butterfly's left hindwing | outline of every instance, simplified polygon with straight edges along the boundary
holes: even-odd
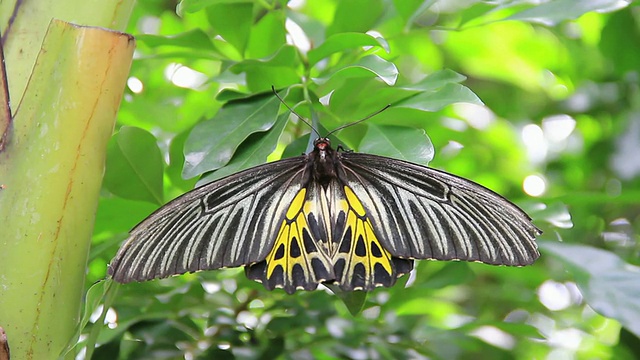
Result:
[[[318,284],[327,281],[332,281],[334,277],[331,262],[327,255],[323,237],[326,232],[323,224],[317,223],[318,212],[316,199],[308,194],[310,189],[305,187],[299,190],[290,203],[277,233],[273,247],[264,260],[247,268],[246,273],[249,278],[263,283],[267,289],[281,288],[292,294],[296,289],[312,290],[316,288]]]

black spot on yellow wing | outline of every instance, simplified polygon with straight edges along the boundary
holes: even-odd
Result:
[[[298,239],[294,236],[293,236],[290,241],[290,249],[289,247],[290,252],[290,256],[292,259],[296,259],[301,256],[301,251],[300,247],[298,243]]]
[[[274,255],[275,260],[279,260],[283,258],[285,253],[285,245],[286,244],[282,243],[280,244],[279,244],[276,251]]]
[[[293,293],[298,289],[311,290],[315,289],[319,283],[334,280],[333,269],[326,255],[317,245],[320,239],[314,239],[313,234],[310,230],[310,226],[318,226],[314,223],[310,224],[308,216],[312,207],[306,196],[307,189],[303,188],[296,195],[290,205],[282,222],[273,247],[264,261],[251,265],[247,268],[246,273],[249,278],[263,283],[267,289],[282,288],[288,293]]]
[[[345,198],[338,203],[340,213],[337,217],[336,229],[344,229],[339,235],[337,252],[332,256],[336,281],[342,290],[348,291],[353,290],[370,290],[379,286],[392,286],[398,277],[409,272],[413,267],[413,260],[396,258],[391,255],[381,244],[373,229],[372,224],[361,202],[349,187],[345,185],[344,190]]]
[[[359,234],[356,242],[355,249],[355,255],[359,256],[360,257],[367,256],[367,252],[365,246],[366,246],[362,234]]]

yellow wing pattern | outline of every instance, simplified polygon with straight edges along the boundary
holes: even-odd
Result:
[[[273,247],[264,261],[247,267],[247,274],[249,278],[263,283],[268,289],[282,288],[290,294],[298,289],[311,290],[316,288],[319,283],[325,282],[337,285],[343,290],[370,290],[380,286],[392,286],[398,277],[412,270],[413,260],[396,258],[383,248],[361,202],[350,188],[333,183],[327,190],[319,186],[314,189],[303,188],[296,195],[290,205],[282,222]]]
[[[412,261],[393,257],[381,244],[376,235],[371,222],[361,202],[348,186],[344,186],[344,198],[338,204],[338,218],[334,228],[338,231],[336,251],[332,256],[336,280],[343,290],[370,290],[379,286],[392,286],[398,277],[410,271],[413,265]]]

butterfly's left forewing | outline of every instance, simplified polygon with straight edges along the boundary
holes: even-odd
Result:
[[[291,203],[301,189],[305,158],[297,157],[267,164],[243,171],[203,186],[171,201],[135,227],[109,266],[109,274],[118,282],[142,281],[195,271],[247,265],[263,260],[273,246],[276,233]]]

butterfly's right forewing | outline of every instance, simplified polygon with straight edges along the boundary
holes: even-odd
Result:
[[[392,255],[408,259],[425,259],[478,261],[490,264],[519,266],[531,264],[540,256],[534,238],[542,232],[532,224],[527,214],[515,205],[496,193],[474,182],[437,170],[399,160],[374,155],[357,153],[343,153],[340,158],[344,171],[341,175],[366,208],[382,244]]]

